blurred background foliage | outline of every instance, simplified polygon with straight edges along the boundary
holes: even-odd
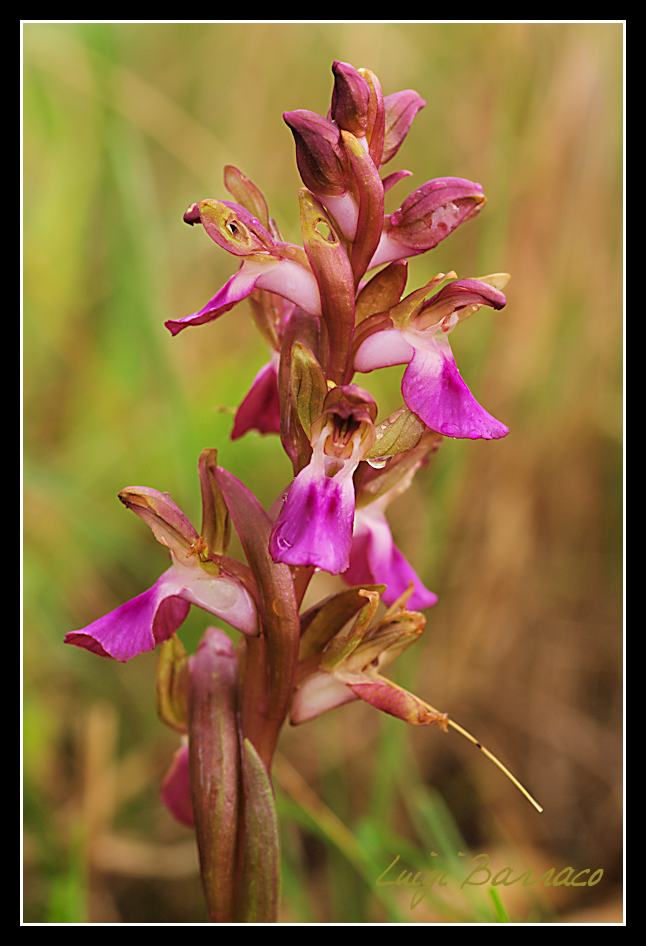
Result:
[[[198,516],[197,456],[205,445],[219,448],[222,462],[270,505],[290,473],[276,439],[253,434],[231,444],[231,413],[267,356],[244,303],[216,324],[170,338],[161,322],[199,308],[234,269],[234,261],[180,219],[188,203],[206,196],[223,196],[222,166],[233,162],[261,186],[286,238],[298,242],[297,177],[291,135],[280,118],[286,108],[328,108],[334,57],[376,70],[386,93],[413,86],[428,100],[393,166],[412,169],[411,186],[448,174],[482,181],[490,202],[482,215],[411,267],[409,287],[452,267],[465,277],[507,269],[513,275],[504,312],[483,311],[453,336],[458,363],[479,399],[512,430],[498,443],[448,441],[391,513],[396,539],[441,601],[430,613],[425,636],[397,667],[394,677],[467,726],[506,761],[546,807],[539,817],[486,760],[457,736],[416,730],[355,704],[284,734],[276,772],[284,857],[282,918],[290,921],[617,920],[621,911],[621,350],[622,334],[621,25],[243,24],[237,25],[26,25],[24,29],[25,273],[25,626],[24,643],[25,919],[35,921],[204,921],[193,840],[162,807],[157,790],[177,742],[155,719],[153,654],[123,666],[62,645],[62,637],[146,588],[166,565],[163,550],[115,498],[123,485],[146,484],[169,491],[188,514]],[[376,883],[396,855],[411,870],[460,870],[460,853],[484,852],[514,873],[558,867],[604,868],[603,881],[594,888],[436,886],[412,911],[407,890]],[[399,368],[363,378],[386,412],[399,405]],[[195,608],[181,637],[193,647],[207,620]],[[311,594],[329,593],[337,581],[321,576]],[[411,190],[404,181],[389,198],[390,210]]]

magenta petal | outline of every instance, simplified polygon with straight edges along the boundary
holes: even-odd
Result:
[[[257,429],[261,434],[280,433],[280,412],[278,382],[278,375],[276,359],[272,358],[270,362],[261,369],[256,376],[249,391],[237,410],[230,439],[235,440],[250,430]]]
[[[194,821],[191,797],[189,762],[189,752],[188,745],[183,745],[175,754],[170,767],[162,783],[160,795],[163,802],[177,821],[189,827],[194,827]]]
[[[158,644],[170,637],[183,622],[189,610],[189,604],[177,595],[178,585],[169,579],[174,569],[168,569],[151,588],[80,630],[69,632],[65,638],[65,642],[87,649],[94,653],[124,662],[140,654],[153,649]]]
[[[424,585],[412,567],[395,544],[388,524],[384,516],[378,513],[372,514],[358,512],[357,517],[357,526],[352,544],[349,568],[342,577],[351,585],[373,584],[386,584],[386,589],[382,596],[382,600],[389,605],[404,593],[412,581],[414,588],[413,595],[407,600],[407,607],[418,610],[433,606],[438,602],[437,596]]]
[[[168,320],[164,324],[174,337],[186,327],[204,324],[215,320],[251,294],[262,272],[257,270],[250,272],[243,262],[242,267],[235,273],[203,308],[196,312],[181,318]]]
[[[274,561],[295,565],[315,565],[333,574],[341,573],[348,567],[354,515],[354,489],[351,477],[329,477],[315,469],[310,465],[301,471],[291,485],[271,535],[269,549]]]
[[[439,340],[422,348],[416,348],[414,356],[404,374],[402,385],[403,397],[409,409],[416,413],[429,428],[448,437],[475,439],[498,439],[507,435],[509,431],[507,427],[487,412],[475,399],[460,374],[447,341]]]

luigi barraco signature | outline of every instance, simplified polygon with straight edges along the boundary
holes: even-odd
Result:
[[[406,888],[412,891],[410,906],[413,910],[434,887],[456,886],[460,890],[470,887],[488,885],[492,887],[530,886],[559,887],[595,887],[603,878],[604,870],[600,868],[586,868],[578,870],[571,866],[551,867],[539,875],[529,870],[519,872],[510,867],[492,868],[488,854],[479,854],[469,858],[462,852],[458,852],[458,857],[464,857],[464,871],[453,870],[449,873],[440,869],[413,872],[401,863],[400,855],[396,855],[377,879],[377,886]],[[436,852],[431,852],[431,857],[437,857]]]

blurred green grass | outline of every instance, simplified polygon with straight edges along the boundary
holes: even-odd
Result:
[[[479,754],[435,732],[412,732],[354,706],[284,735],[284,755],[355,839],[344,849],[296,799],[279,789],[284,838],[284,914],[289,920],[450,919],[541,919],[616,902],[621,878],[621,237],[621,27],[616,25],[324,24],[260,25],[25,25],[24,29],[25,720],[25,919],[43,921],[192,919],[204,916],[187,833],[172,823],[158,801],[158,785],[175,744],[155,719],[152,692],[154,656],[121,667],[61,645],[62,637],[147,587],[165,566],[163,552],[115,500],[119,489],[134,482],[168,490],[189,514],[198,515],[197,455],[204,446],[217,446],[222,462],[270,504],[290,474],[276,440],[252,435],[230,443],[231,414],[267,355],[243,305],[216,324],[170,339],[161,323],[201,306],[232,271],[231,259],[181,223],[181,212],[196,198],[222,195],[222,165],[235,162],[262,187],[287,239],[298,241],[297,177],[292,142],[280,113],[299,106],[325,112],[331,88],[330,63],[336,57],[375,69],[386,92],[413,86],[428,100],[395,164],[413,170],[412,185],[450,173],[483,182],[490,202],[482,215],[426,257],[412,261],[409,286],[452,268],[464,276],[510,270],[509,305],[499,316],[483,312],[453,336],[459,367],[480,400],[513,430],[500,444],[449,442],[392,511],[395,537],[440,600],[416,653],[401,662],[395,677],[473,729],[536,793],[547,810],[539,819]],[[398,851],[421,870],[442,833],[455,842],[458,824],[465,848],[506,852],[509,862],[600,864],[607,872],[601,887],[531,902],[521,897],[427,904],[410,913],[406,902],[378,890],[374,880]],[[386,411],[398,405],[400,368],[362,379]],[[205,625],[194,609],[182,637],[193,643]],[[406,182],[389,197],[393,208],[406,194]]]

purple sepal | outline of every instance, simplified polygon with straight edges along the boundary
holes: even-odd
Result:
[[[399,181],[411,176],[412,176],[412,172],[405,169],[393,172],[382,179],[384,193],[386,193],[394,187]]]
[[[241,403],[236,413],[231,437],[234,441],[250,430],[255,429],[262,434],[279,433],[281,417],[280,412],[278,381],[278,355],[274,355],[268,364],[262,367],[256,376],[249,391]]]

